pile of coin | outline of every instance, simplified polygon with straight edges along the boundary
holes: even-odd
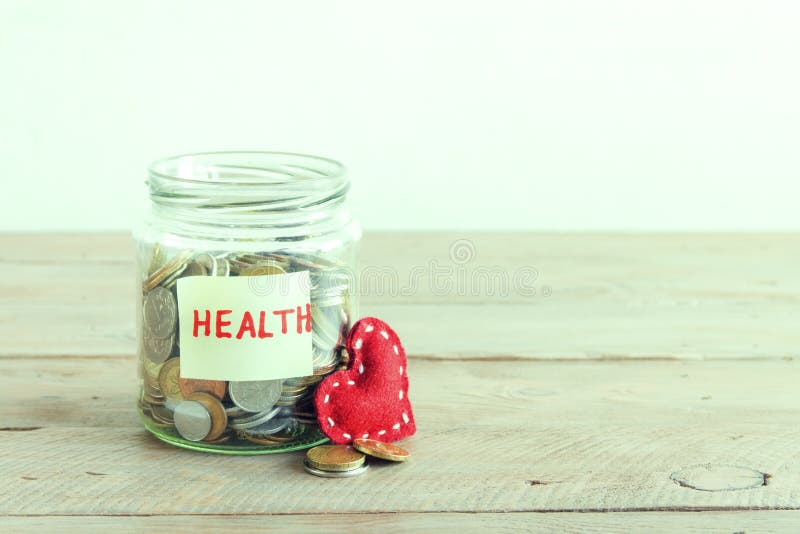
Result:
[[[315,386],[327,375],[345,366],[344,336],[349,326],[351,314],[350,294],[353,275],[340,263],[311,255],[283,252],[246,252],[242,253],[178,250],[168,259],[164,249],[156,244],[148,252],[140,268],[142,272],[141,316],[139,322],[141,394],[140,409],[152,432],[212,446],[225,443],[229,449],[237,446],[279,448],[297,443],[300,439],[321,441],[324,437],[318,429],[313,401]],[[313,375],[279,380],[233,382],[187,379],[180,376],[180,355],[177,300],[177,279],[187,276],[252,276],[309,270],[312,322]]]
[[[352,445],[321,445],[308,450],[304,462],[304,467],[307,472],[316,476],[331,478],[343,478],[356,476],[364,473],[369,467],[366,456],[394,462],[403,462],[408,460],[409,452],[399,446],[368,439],[356,439]]]

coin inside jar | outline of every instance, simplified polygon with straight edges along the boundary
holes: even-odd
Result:
[[[268,381],[233,381],[229,383],[228,388],[229,395],[234,404],[246,411],[251,412],[262,412],[271,409],[281,396],[283,380],[270,380]]]
[[[177,316],[177,304],[172,292],[163,287],[157,287],[145,295],[143,303],[143,317],[146,330],[151,336],[158,338],[165,338],[174,333]]]
[[[348,471],[359,467],[363,465],[365,461],[365,455],[348,445],[321,445],[308,450],[306,454],[306,461],[312,468],[328,471]]]
[[[161,367],[158,374],[158,385],[164,396],[169,399],[181,400],[185,398],[180,389],[180,358],[172,358],[164,363]]]
[[[243,276],[274,275],[277,274],[283,274],[286,272],[277,262],[271,261],[262,261],[249,267],[242,269],[240,273]]]
[[[353,441],[353,447],[359,451],[370,456],[390,461],[403,462],[409,460],[409,452],[399,446],[370,439],[362,439],[360,438]]]
[[[200,392],[195,392],[188,396],[186,400],[197,402],[203,405],[210,415],[211,421],[211,427],[204,439],[210,441],[218,439],[225,431],[227,424],[227,415],[224,408],[218,399],[208,393]]]
[[[199,379],[187,378],[179,377],[179,390],[186,399],[193,393],[198,392],[204,392],[214,396],[221,401],[224,397],[227,389],[227,382],[223,381]]]
[[[209,435],[212,427],[211,415],[204,405],[195,401],[185,400],[176,405],[173,416],[175,427],[182,437],[190,441],[201,441]]]

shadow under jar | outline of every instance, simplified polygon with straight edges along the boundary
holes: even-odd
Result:
[[[317,426],[313,400],[316,386],[324,377],[345,365],[344,336],[357,315],[356,263],[361,229],[347,211],[346,196],[349,186],[344,167],[336,161],[307,155],[270,152],[219,152],[178,156],[158,161],[150,167],[148,183],[150,200],[146,216],[135,234],[138,264],[137,331],[140,385],[139,408],[145,427],[160,440],[189,449],[234,454],[262,454],[307,448],[328,441]]]

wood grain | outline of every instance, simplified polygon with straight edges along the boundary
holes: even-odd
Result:
[[[800,335],[794,318],[800,299],[800,283],[793,270],[800,262],[800,240],[792,234],[472,234],[466,237],[476,254],[468,263],[457,263],[450,256],[451,247],[465,238],[461,234],[368,234],[363,241],[363,263],[367,273],[361,313],[383,317],[402,335],[410,356],[438,359],[484,358],[567,359],[669,358],[674,359],[760,359],[797,357]],[[94,235],[2,235],[0,243],[0,356],[130,356],[135,350],[133,248],[128,235]],[[528,267],[536,269],[539,277],[529,284],[537,293],[528,297],[513,291],[489,291],[479,270],[496,269],[510,277]],[[479,285],[459,290],[457,281],[462,277]],[[451,273],[439,281],[431,272],[435,267]],[[380,286],[373,282],[381,278],[398,281]]]
[[[0,531],[271,529],[281,531],[354,531],[507,530],[628,532],[633,531],[796,531],[800,529],[800,360],[800,330],[795,319],[800,299],[800,282],[793,272],[800,259],[800,240],[794,234],[508,234],[451,234],[372,234],[365,237],[363,263],[392,287],[367,284],[361,311],[390,321],[406,343],[418,434],[404,443],[414,457],[405,465],[375,464],[365,476],[342,480],[317,479],[302,472],[302,453],[240,458],[189,452],[162,444],[143,430],[135,411],[134,281],[132,240],[122,235],[1,235],[0,245]],[[431,274],[434,266],[469,281],[482,274],[537,269],[533,295],[476,288],[442,290]],[[416,272],[417,288],[407,288]]]
[[[414,457],[404,465],[375,464],[366,475],[345,481],[316,479],[302,472],[302,453],[263,457],[234,458],[183,451],[158,442],[141,428],[133,411],[134,365],[128,358],[2,360],[0,371],[5,378],[0,425],[0,486],[14,489],[0,494],[0,514],[196,514],[422,512],[693,510],[751,508],[800,508],[800,451],[795,445],[800,439],[799,362],[790,361],[740,362],[471,362],[411,361],[412,391],[419,432],[405,443]],[[679,485],[670,477],[681,468],[706,464],[743,467],[770,474],[766,486],[736,491],[698,491]]]
[[[729,511],[724,512],[669,513],[665,512],[599,513],[455,513],[353,514],[305,515],[261,515],[237,516],[226,515],[176,516],[163,515],[126,517],[114,516],[89,516],[7,517],[0,523],[11,532],[33,530],[39,532],[132,532],[204,532],[251,531],[352,533],[386,531],[397,533],[427,533],[435,531],[456,531],[464,533],[507,532],[582,533],[679,532],[705,534],[712,532],[745,532],[749,534],[797,531],[800,527],[800,511]]]

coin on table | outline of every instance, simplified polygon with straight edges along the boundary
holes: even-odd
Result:
[[[344,471],[329,471],[316,468],[307,461],[304,461],[304,467],[305,471],[316,476],[328,478],[344,478],[356,476],[364,473],[369,468],[369,464],[365,463],[359,467]]]
[[[223,381],[200,379],[178,377],[178,383],[180,391],[184,398],[188,398],[192,393],[199,392],[203,392],[211,394],[219,400],[224,398],[227,388],[227,382]]]
[[[144,296],[143,307],[143,317],[146,331],[150,335],[159,338],[166,338],[174,333],[177,314],[177,304],[172,292],[165,288],[161,287],[157,287]]]
[[[362,439],[361,438],[353,440],[353,447],[357,450],[367,455],[386,460],[398,462],[403,462],[409,460],[409,452],[399,446],[370,439]]]
[[[164,363],[161,367],[158,374],[158,384],[160,389],[165,397],[170,399],[183,400],[184,396],[181,391],[179,382],[180,376],[180,358],[172,358]]]
[[[211,427],[204,440],[209,441],[213,441],[219,438],[224,433],[227,426],[227,416],[224,408],[219,400],[212,395],[202,392],[195,392],[188,396],[186,400],[197,402],[203,405],[210,415],[211,421]]]
[[[212,427],[212,421],[210,413],[202,403],[190,400],[184,400],[176,405],[173,416],[175,426],[181,436],[190,441],[201,441],[209,435]]]
[[[364,464],[365,460],[365,455],[348,445],[320,445],[308,450],[306,454],[306,461],[312,468],[328,471],[346,471],[358,468]]]
[[[267,381],[231,381],[228,386],[228,392],[232,401],[241,408],[249,412],[262,412],[271,408],[277,402],[281,395],[283,380],[269,380]]]

